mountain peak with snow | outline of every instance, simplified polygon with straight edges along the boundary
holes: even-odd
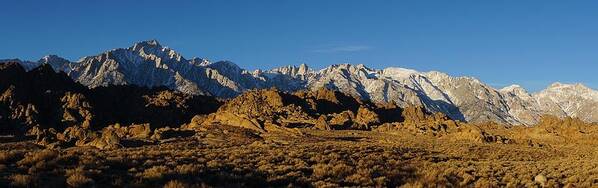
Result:
[[[161,44],[156,40],[154,39],[150,40],[148,40],[135,43],[134,46],[145,47],[151,47],[162,48]]]
[[[390,68],[386,68],[381,71],[383,75],[398,78],[405,78],[409,77],[413,75],[417,75],[421,74],[421,73],[415,70],[411,69],[396,67],[388,67]]]
[[[56,61],[69,61],[57,55],[54,55],[50,54],[52,55],[47,55],[41,58],[39,61],[49,62]]]
[[[507,93],[513,93],[522,92],[527,93],[527,91],[521,86],[517,84],[512,84],[514,85],[507,86],[500,89],[499,91]]]
[[[568,98],[571,96],[576,96],[590,99],[598,101],[598,91],[592,89],[580,83],[566,84],[558,82],[555,82],[545,89],[537,93],[538,96],[550,96],[556,99],[559,97]]]
[[[491,121],[508,124],[523,124],[530,125],[536,122],[541,114],[578,117],[584,120],[598,122],[598,92],[581,84],[566,84],[555,82],[541,92],[530,94],[522,87],[516,84],[499,89],[495,89],[475,78],[464,76],[452,76],[439,71],[421,72],[416,70],[398,67],[392,67],[376,70],[361,64],[334,64],[319,70],[312,70],[305,64],[281,67],[269,70],[248,71],[229,61],[212,62],[199,58],[186,59],[172,49],[162,46],[156,39],[134,43],[130,48],[119,48],[107,51],[94,56],[87,56],[75,63],[54,55],[45,56],[37,62],[16,60],[29,70],[45,63],[44,71],[50,65],[56,70],[64,71],[74,80],[91,88],[100,86],[129,84],[150,87],[165,86],[178,91],[193,94],[209,94],[224,98],[233,97],[251,89],[275,87],[283,91],[295,91],[301,89],[313,90],[325,87],[341,91],[346,94],[379,103],[384,102],[391,102],[401,106],[412,105],[423,106],[431,112],[443,112],[453,119],[476,122]]]
[[[592,89],[588,87],[581,83],[573,83],[569,84],[558,82],[554,82],[545,89],[551,90],[568,89],[586,90],[592,90]]]

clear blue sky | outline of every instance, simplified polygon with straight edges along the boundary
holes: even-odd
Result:
[[[556,81],[568,83],[579,82],[598,89],[598,1],[583,0],[575,1],[532,0],[526,1],[463,1],[364,1],[334,0],[294,1],[287,0],[231,1],[168,1],[82,0],[62,1],[2,0],[0,4],[3,8],[0,12],[0,58],[19,58],[34,61],[47,54],[56,54],[74,61],[85,55],[93,55],[113,48],[130,46],[135,41],[157,39],[164,45],[174,48],[188,58],[196,56],[214,60],[230,60],[247,69],[266,69],[284,65],[306,63],[315,68],[319,68],[338,63],[361,63],[374,68],[393,66],[410,68],[422,71],[437,70],[457,76],[462,75],[474,76],[496,88],[517,83],[532,91],[537,91]]]

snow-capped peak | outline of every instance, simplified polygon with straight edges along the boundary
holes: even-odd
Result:
[[[302,76],[307,75],[310,71],[309,67],[305,64],[303,63],[298,66],[292,65],[275,68],[267,72],[272,72],[279,73],[287,75],[294,77],[298,76]]]
[[[190,60],[189,61],[190,64],[197,66],[206,66],[212,63],[209,60],[196,57],[195,57]]]
[[[521,86],[517,84],[512,84],[514,85],[507,86],[501,89],[499,89],[499,92],[506,94],[510,94],[515,95],[521,97],[529,97],[530,95],[527,91],[526,89],[525,89]]]
[[[90,87],[111,85],[132,84],[150,87],[165,86],[181,91],[195,94],[210,93],[220,97],[233,97],[249,89],[275,87],[287,91],[294,91],[300,89],[317,89],[323,87],[335,88],[347,94],[378,102],[393,102],[400,105],[422,105],[434,112],[444,112],[452,118],[467,121],[494,121],[513,124],[523,123],[529,125],[533,124],[541,114],[550,114],[561,116],[579,117],[585,120],[598,122],[598,92],[581,84],[569,84],[555,83],[541,92],[530,95],[520,85],[513,85],[500,89],[495,89],[472,77],[462,76],[451,76],[439,71],[421,72],[411,69],[396,67],[381,69],[371,69],[362,64],[340,64],[332,65],[318,71],[311,70],[307,65],[287,66],[265,71],[258,70],[249,72],[229,61],[220,61],[213,63],[205,59],[195,58],[187,60],[170,48],[164,47],[156,40],[137,42],[129,48],[118,48],[93,56],[84,57],[76,63],[70,63],[66,60],[54,55],[46,56],[38,62],[19,62],[29,69],[41,63],[52,65],[57,70],[63,70],[76,81]]]
[[[558,82],[555,82],[545,89],[538,93],[539,96],[558,95],[565,95],[563,94],[572,95],[576,95],[585,98],[596,100],[598,101],[598,91],[592,89],[580,83],[570,84],[566,84]]]
[[[319,71],[319,73],[323,73],[339,71],[345,71],[348,73],[355,73],[360,72],[368,74],[372,74],[376,73],[374,70],[369,68],[362,64],[357,64],[357,65],[345,63],[343,64],[334,64],[323,69]]]
[[[162,46],[161,46],[159,42],[155,40],[147,40],[149,41],[144,41],[132,44],[134,45],[130,47],[129,50],[134,51],[141,52],[147,54],[155,54],[160,52],[161,51],[165,51],[170,49],[165,48]]]
[[[159,58],[163,61],[167,59],[178,61],[178,62],[185,61],[183,57],[180,54],[173,50],[167,47],[163,47],[157,40],[147,40],[149,41],[144,41],[136,43],[132,46],[127,49],[136,53],[147,59],[148,58],[152,59]]]
[[[512,84],[514,85],[507,86],[499,90],[499,91],[504,92],[514,92],[522,90],[526,91],[525,90],[525,89],[519,85],[517,84]]]
[[[134,46],[147,47],[155,47],[160,48],[162,47],[158,41],[154,39],[150,40],[144,41],[142,41],[134,44]]]
[[[412,75],[417,75],[421,74],[417,71],[412,69],[401,68],[399,67],[390,67],[382,70],[382,75],[393,78],[406,78],[411,76]]]
[[[552,83],[547,89],[551,90],[555,90],[571,88],[586,90],[590,90],[592,89],[580,83],[568,84],[563,83],[559,82],[554,82],[556,83]]]
[[[37,62],[43,63],[60,62],[69,62],[69,61],[63,58],[56,55],[47,55],[43,57]]]

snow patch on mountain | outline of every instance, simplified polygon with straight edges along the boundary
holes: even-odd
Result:
[[[213,95],[226,98],[233,97],[250,89],[275,87],[285,91],[294,91],[302,89],[314,90],[324,87],[335,89],[356,97],[377,102],[392,102],[401,106],[412,105],[420,105],[433,112],[443,112],[453,119],[476,122],[489,121],[515,125],[519,124],[530,125],[536,123],[542,114],[577,117],[587,121],[598,122],[598,92],[581,84],[570,84],[554,83],[541,92],[530,94],[520,85],[512,85],[498,90],[473,77],[461,76],[457,77],[436,71],[424,72],[398,67],[391,67],[379,70],[369,68],[362,64],[337,64],[318,70],[311,69],[305,64],[281,67],[269,70],[246,70],[229,61],[212,62],[206,59],[198,58],[186,59],[180,54],[172,49],[163,46],[156,40],[137,42],[130,47],[113,49],[97,55],[84,57],[74,63],[54,55],[48,55],[35,62],[13,59],[0,61],[5,62],[12,61],[21,63],[26,69],[30,70],[42,64],[49,64],[57,71],[63,71],[78,82],[92,88],[102,86],[131,84],[149,87],[165,86],[189,94]]]

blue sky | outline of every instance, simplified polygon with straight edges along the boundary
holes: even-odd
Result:
[[[345,63],[364,64],[373,68],[382,68],[390,66],[410,68],[422,71],[437,70],[456,76],[464,75],[473,76],[495,87],[500,87],[516,83],[532,91],[537,91],[556,81],[567,83],[579,82],[596,89],[598,84],[598,1],[583,0],[573,1],[533,0],[509,1],[431,1],[389,1],[311,0],[293,1],[288,0],[228,1],[158,1],[92,0],[52,1],[2,0],[0,15],[0,58],[19,58],[34,61],[47,54],[54,54],[73,60],[117,47],[127,47],[137,41],[155,39],[181,53],[188,58],[196,56],[213,60],[230,60],[247,69],[266,69],[291,64],[306,63],[314,68],[322,68],[331,64]]]

